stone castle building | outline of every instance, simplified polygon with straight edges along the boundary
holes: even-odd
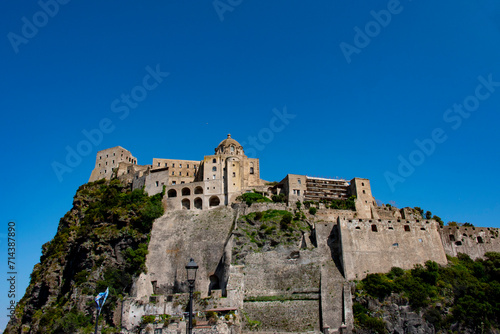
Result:
[[[165,186],[167,209],[172,210],[180,209],[195,210],[203,210],[234,203],[237,197],[246,192],[258,191],[268,196],[275,194],[284,194],[288,203],[337,199],[345,200],[352,196],[356,196],[356,209],[358,217],[371,218],[373,210],[376,206],[368,179],[355,178],[350,181],[339,179],[332,179],[311,177],[304,175],[288,174],[282,181],[275,185],[260,179],[260,170],[259,159],[246,157],[242,146],[228,134],[226,138],[215,148],[214,154],[205,156],[203,160],[183,160],[159,158],[153,158],[152,165],[138,165],[137,160],[129,151],[119,146],[97,152],[95,167],[90,177],[89,182],[104,178],[109,179],[116,177],[131,184],[133,189],[142,188],[150,195],[160,193]]]

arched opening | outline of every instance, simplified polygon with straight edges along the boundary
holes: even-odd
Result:
[[[189,199],[183,199],[181,203],[182,203],[182,208],[185,209],[189,210],[190,208],[190,203]]]
[[[213,290],[219,290],[221,289],[219,279],[216,275],[212,275],[208,278],[210,278],[209,293],[209,295],[211,295]]]
[[[194,207],[197,209],[201,210],[203,205],[202,203],[202,199],[198,197],[198,199],[197,197],[194,201]]]
[[[168,198],[177,197],[177,191],[174,189],[170,189],[167,193]]]
[[[188,188],[183,188],[182,191],[182,196],[189,196],[191,194],[191,190]]]
[[[478,236],[477,239],[478,244],[479,243],[483,243],[483,240],[481,236]]]
[[[212,171],[217,171],[217,167],[215,166],[213,166],[212,169]]]
[[[200,186],[196,187],[194,190],[194,194],[203,194],[203,188]]]
[[[209,201],[209,206],[212,207],[218,206],[220,205],[220,201],[219,197],[215,196],[212,196]]]
[[[378,232],[377,225],[373,224],[371,226],[371,230],[374,232]]]
[[[216,163],[216,159],[214,158],[213,157],[212,163]]]
[[[409,225],[405,225],[404,228],[404,229],[406,232],[410,232],[410,226]]]

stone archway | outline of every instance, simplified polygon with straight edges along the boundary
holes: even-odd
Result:
[[[220,201],[219,197],[214,195],[215,196],[210,197],[209,202],[209,206],[211,207],[215,207],[220,205]]]

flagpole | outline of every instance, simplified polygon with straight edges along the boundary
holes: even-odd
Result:
[[[99,312],[100,314],[99,309],[96,309],[96,319],[95,330],[95,334],[97,334],[98,328]]]

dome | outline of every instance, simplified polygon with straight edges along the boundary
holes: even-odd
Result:
[[[216,155],[217,154],[225,154],[238,155],[243,154],[243,149],[242,147],[236,140],[232,139],[230,134],[228,134],[226,139],[220,142],[218,146],[215,150]]]

